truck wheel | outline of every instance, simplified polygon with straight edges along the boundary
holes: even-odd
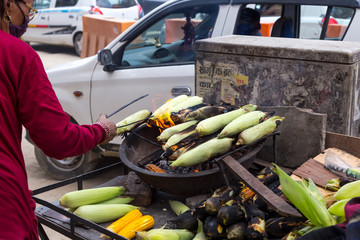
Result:
[[[94,155],[90,152],[85,154],[67,158],[59,160],[46,156],[41,149],[34,145],[34,150],[36,159],[43,170],[51,177],[58,180],[63,180],[72,177],[80,175],[95,169],[97,165],[97,161],[93,161],[90,156]]]
[[[79,56],[81,56],[82,44],[82,33],[77,33],[74,38],[74,45],[75,53]]]

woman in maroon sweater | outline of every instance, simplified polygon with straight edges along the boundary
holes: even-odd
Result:
[[[116,128],[115,124],[106,119],[106,115],[102,114],[95,124],[79,126],[71,123],[68,115],[63,110],[48,79],[41,61],[38,55],[29,45],[18,39],[25,32],[29,20],[36,11],[32,6],[34,0],[0,0],[0,130],[0,240],[29,240],[38,239],[37,226],[37,221],[34,213],[35,207],[29,188],[23,155],[21,149],[22,125],[28,130],[31,138],[38,147],[47,155],[54,158],[60,159],[85,153],[100,143],[106,143],[113,139],[116,133]]]

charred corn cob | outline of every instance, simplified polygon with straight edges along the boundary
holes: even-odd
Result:
[[[335,195],[334,194],[335,199],[340,200],[347,199],[360,196],[360,180],[356,180],[356,181],[351,182],[344,185],[337,191]]]
[[[159,173],[166,173],[166,171],[165,171],[161,168],[153,164],[147,164],[145,167],[146,170]]]
[[[263,122],[256,125],[245,130],[241,132],[238,138],[236,145],[240,145],[249,144],[273,132],[278,126],[285,118],[283,117],[275,116],[268,119]]]
[[[139,240],[192,240],[194,236],[195,235],[191,232],[185,229],[166,229],[160,228],[162,229],[152,229],[148,231],[137,231],[136,234],[136,239]]]
[[[118,232],[118,235],[120,235],[128,239],[131,239],[135,237],[135,232],[138,231],[144,231],[149,229],[153,227],[155,222],[153,217],[149,215],[145,215],[131,222]]]
[[[125,215],[114,222],[107,227],[106,229],[115,233],[117,233],[121,230],[127,225],[131,223],[133,221],[143,216],[139,209],[135,209],[133,210],[132,210]],[[103,234],[99,237],[105,237],[105,235]]]
[[[172,107],[188,99],[189,97],[186,95],[180,95],[178,96],[173,98],[169,100],[158,108],[157,108],[149,119],[150,120],[154,120],[160,116],[165,112],[167,111]]]
[[[214,138],[202,144],[201,144],[194,148],[185,152],[178,159],[173,162],[172,162],[170,166],[174,167],[185,166],[191,166],[208,160],[211,158],[222,154],[225,153],[231,149],[232,143],[234,139],[232,138],[224,138],[220,139],[216,138]]]
[[[84,205],[77,208],[74,212],[74,214],[78,216],[93,222],[96,223],[101,223],[115,220],[123,216],[132,210],[138,208],[134,206],[129,204],[94,204],[92,205]]]
[[[193,120],[202,120],[224,113],[225,110],[227,110],[223,107],[211,106],[204,106],[194,111],[190,112],[184,117],[183,121],[185,122]]]
[[[235,119],[225,126],[218,136],[218,138],[229,137],[231,137],[237,134],[238,134],[246,129],[258,124],[264,119],[266,115],[264,112],[260,111],[254,111],[243,115]]]
[[[242,115],[251,111],[255,110],[258,107],[255,105],[246,105],[236,110],[230,111],[230,112],[214,116],[206,119],[199,122],[196,128],[196,131],[201,135],[209,135],[216,132],[220,130],[236,118]]]
[[[163,131],[157,138],[158,141],[166,142],[169,138],[175,134],[180,132],[186,129],[191,126],[196,124],[198,121],[196,120],[192,120],[194,121],[189,121],[184,123],[178,124],[174,126],[168,128]]]
[[[151,112],[148,110],[142,110],[133,114],[122,120],[116,124],[117,128],[117,136],[118,136],[123,133],[131,130],[136,126],[144,122],[146,122],[147,118],[151,115]]]
[[[124,193],[125,192],[125,188],[121,186],[116,187],[116,186],[112,187],[106,187],[87,189],[74,191],[67,193],[60,198],[59,202],[61,206],[68,208],[75,208],[84,205],[92,204],[102,202],[111,199],[120,195]]]

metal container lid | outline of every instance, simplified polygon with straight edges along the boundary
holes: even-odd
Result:
[[[240,55],[257,56],[273,58],[288,59],[293,59],[309,61],[326,62],[348,64],[352,64],[360,60],[360,42],[355,42],[322,40],[295,39],[285,38],[266,37],[250,36],[231,35],[227,36],[217,37],[197,41],[195,47],[197,52],[207,52],[234,55]]]

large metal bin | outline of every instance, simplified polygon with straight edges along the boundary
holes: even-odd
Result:
[[[250,103],[262,106],[292,106],[300,108],[312,109],[316,113],[326,114],[327,118],[325,126],[328,131],[354,136],[360,136],[359,75],[360,43],[350,42],[312,40],[245,36],[238,36],[232,35],[196,41],[196,95],[204,98],[206,102],[216,105],[224,102],[240,106]],[[298,164],[284,164],[295,168]],[[305,142],[296,142],[305,146]],[[292,135],[302,134],[300,131]],[[292,156],[296,156],[295,151]]]

